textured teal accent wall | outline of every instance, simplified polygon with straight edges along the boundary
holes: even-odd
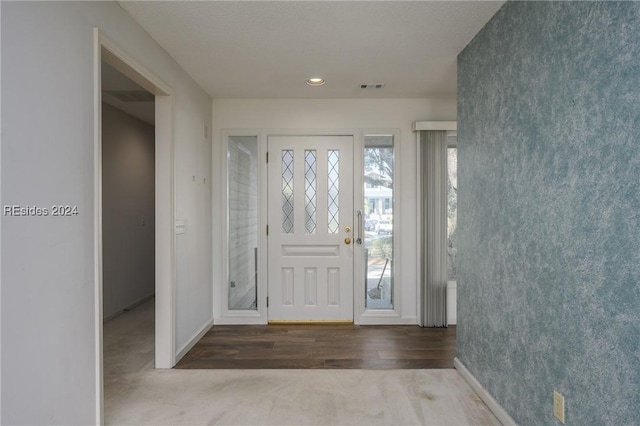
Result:
[[[508,2],[458,57],[459,237],[458,324],[458,357],[517,422],[523,425],[558,424],[552,413],[552,394],[554,389],[565,395],[567,425],[640,425],[640,2]]]

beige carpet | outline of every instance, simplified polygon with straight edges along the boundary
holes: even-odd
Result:
[[[113,425],[431,425],[500,425],[498,421],[455,370],[156,370],[152,368],[153,346],[153,301],[113,320],[105,325],[105,423]]]

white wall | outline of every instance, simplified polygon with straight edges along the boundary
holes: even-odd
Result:
[[[214,99],[213,104],[214,125],[213,140],[213,170],[222,170],[221,144],[227,143],[221,140],[223,129],[267,129],[308,131],[350,129],[400,129],[400,139],[396,144],[399,172],[396,177],[400,183],[400,204],[397,221],[402,224],[399,237],[401,242],[401,257],[398,274],[401,285],[401,314],[403,319],[417,322],[416,295],[417,276],[416,237],[416,193],[417,189],[416,138],[411,128],[413,122],[423,120],[456,120],[456,99],[439,100],[425,99],[338,99],[318,100],[302,99],[260,100]],[[214,273],[214,315],[221,315],[220,293],[226,278],[219,273]],[[221,259],[223,243],[220,238],[214,238],[213,271],[222,271]],[[215,235],[224,236],[224,211],[215,208],[213,214]],[[214,186],[215,205],[221,205],[226,195],[222,187]]]
[[[176,271],[185,278],[177,280],[176,311],[176,347],[178,352],[190,343],[192,339],[202,328],[212,320],[212,300],[211,229],[211,99],[183,73],[184,78],[176,79],[172,86],[175,93],[175,124],[176,210],[176,221],[184,221],[186,233],[179,237],[188,241],[176,245],[177,263],[187,270]],[[205,124],[207,128],[207,136],[205,139]]]
[[[94,168],[93,27],[97,27],[130,55],[165,81],[174,91],[174,135],[175,139],[177,218],[188,221],[189,244],[176,255],[190,270],[188,282],[178,282],[177,333],[178,346],[211,318],[211,254],[210,145],[203,135],[203,125],[211,123],[211,100],[116,2],[1,2],[2,59],[2,204],[47,207],[59,203],[77,205],[80,214],[72,217],[2,217],[2,284],[1,293],[2,355],[1,360],[2,424],[94,424],[96,419],[96,374],[94,291]]]
[[[102,109],[103,243],[103,318],[111,318],[124,309],[153,295],[155,291],[155,130],[153,126],[103,102]]]

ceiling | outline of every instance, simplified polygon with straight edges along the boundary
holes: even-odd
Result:
[[[108,104],[126,112],[152,125],[155,125],[155,113],[154,96],[107,63],[103,61],[101,65],[101,78],[102,100]]]
[[[456,93],[456,57],[500,7],[504,1],[264,1],[119,1],[123,8],[214,98],[433,98],[454,97]],[[317,76],[324,78],[327,84],[316,87],[305,85],[306,79]],[[360,84],[384,83],[383,89],[359,89]]]

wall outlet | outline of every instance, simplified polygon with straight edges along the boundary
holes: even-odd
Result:
[[[556,419],[558,419],[563,425],[565,422],[565,417],[564,398],[561,394],[554,390],[553,395],[553,413]]]

